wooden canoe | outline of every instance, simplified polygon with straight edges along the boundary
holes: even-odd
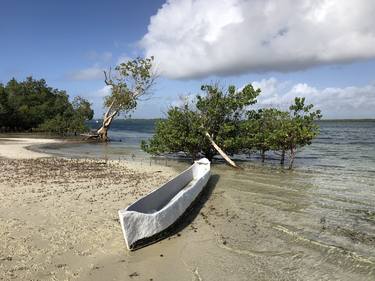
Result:
[[[180,174],[149,194],[141,198],[126,208],[119,211],[119,217],[126,245],[129,250],[133,250],[160,239],[161,235],[165,230],[170,229],[173,225],[184,213],[192,204],[203,189],[207,183],[210,177],[210,161],[205,158],[202,158]]]

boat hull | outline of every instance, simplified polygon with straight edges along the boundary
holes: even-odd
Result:
[[[156,241],[162,239],[179,219],[195,201],[206,185],[210,177],[210,162],[204,158],[195,163],[186,170],[165,184],[126,208],[119,211],[119,217],[126,245],[129,250],[133,250]]]

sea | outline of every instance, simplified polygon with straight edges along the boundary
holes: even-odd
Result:
[[[221,233],[225,233],[227,237],[237,237],[230,244],[233,251],[243,256],[244,251],[275,260],[273,265],[284,270],[286,260],[291,261],[288,270],[297,276],[304,276],[302,280],[375,280],[375,120],[323,120],[318,122],[321,134],[310,145],[300,149],[293,170],[287,170],[279,165],[277,155],[269,154],[265,163],[261,163],[257,154],[242,156],[237,159],[244,170],[233,170],[220,161],[212,165],[212,172],[216,177],[213,194],[221,194],[220,202],[231,210],[236,210],[237,227],[222,225]],[[153,135],[156,120],[115,120],[109,132],[112,141],[108,144],[86,143],[74,143],[46,145],[39,148],[45,152],[68,157],[80,157],[134,161],[140,161],[147,165],[164,165],[173,166],[180,171],[188,166],[190,162],[172,158],[153,158],[142,151],[139,145],[142,140],[147,140]],[[286,249],[294,254],[282,256],[285,260],[278,260],[271,253],[277,253],[277,249]],[[91,128],[96,128],[100,124],[95,120],[89,123]]]

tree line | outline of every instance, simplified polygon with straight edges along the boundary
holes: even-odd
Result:
[[[4,85],[0,83],[0,130],[4,132],[41,131],[54,133],[62,135],[80,132],[87,130],[84,122],[92,119],[94,113],[89,102],[84,98],[77,96],[70,102],[67,92],[49,87],[44,79],[36,80],[31,77],[27,77],[24,81],[18,81],[14,78]]]
[[[319,129],[315,121],[321,118],[321,110],[314,110],[313,105],[305,103],[305,98],[295,98],[288,110],[281,110],[277,108],[252,108],[261,92],[250,84],[240,89],[233,86],[224,89],[217,84],[201,86],[201,91],[192,102],[185,101],[182,106],[169,107],[167,118],[156,122],[155,135],[148,141],[142,142],[141,149],[153,155],[182,152],[193,159],[204,156],[211,160],[219,153],[231,166],[236,166],[228,155],[253,153],[259,151],[262,161],[265,161],[267,152],[272,151],[280,155],[280,163],[283,164],[288,158],[290,169],[300,148],[310,144],[319,133]],[[10,80],[6,85],[0,84],[0,131],[40,131],[64,134],[86,131],[85,121],[93,119],[93,111],[89,102],[81,97],[75,97],[71,102],[66,92],[49,87],[44,79],[38,80],[29,77],[24,81]],[[105,83],[111,87],[111,93],[104,98],[107,111],[103,119],[103,123],[95,135],[89,135],[89,138],[95,138],[101,141],[108,141],[107,133],[114,117],[122,113],[128,114],[137,107],[137,102],[141,96],[149,94],[156,77],[152,70],[153,57],[144,59],[139,58],[121,64],[114,69],[115,73],[105,72]]]
[[[319,132],[319,128],[315,121],[321,118],[321,110],[314,110],[312,104],[306,105],[305,98],[295,98],[288,111],[275,108],[267,108],[255,109],[250,107],[256,103],[261,90],[255,88],[250,84],[241,89],[237,89],[231,85],[225,90],[216,84],[214,85],[203,85],[201,89],[203,93],[196,95],[194,102],[185,101],[182,106],[176,106],[169,108],[166,119],[157,122],[154,136],[148,141],[143,141],[141,146],[144,151],[154,155],[182,152],[193,159],[203,156],[211,160],[218,154],[217,146],[230,155],[237,154],[249,154],[255,151],[260,153],[263,162],[266,158],[266,153],[271,150],[280,155],[280,163],[284,164],[286,158],[290,159],[288,167],[292,168],[296,154],[300,148],[310,144]]]

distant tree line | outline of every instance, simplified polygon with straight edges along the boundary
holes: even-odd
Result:
[[[184,102],[182,106],[171,107],[167,113],[167,118],[157,122],[154,136],[148,141],[142,142],[141,146],[143,150],[154,155],[182,152],[193,159],[203,156],[211,160],[218,153],[212,144],[218,144],[228,155],[239,154],[248,154],[256,151],[260,153],[262,161],[265,161],[267,151],[273,151],[280,155],[280,163],[284,164],[286,157],[289,161],[289,168],[292,168],[297,151],[302,147],[310,144],[313,139],[318,135],[319,129],[315,121],[321,118],[320,110],[313,110],[313,105],[305,105],[305,98],[295,98],[294,103],[285,111],[275,108],[252,109],[251,105],[256,104],[260,89],[255,90],[250,84],[240,90],[230,85],[226,91],[217,85],[202,85],[203,94],[198,94],[193,102]]]
[[[85,121],[92,119],[94,113],[89,102],[85,99],[79,96],[70,101],[68,94],[64,91],[49,87],[44,79],[36,80],[29,76],[25,81],[18,81],[13,78],[6,85],[0,84],[0,131],[6,132],[23,131],[37,131],[50,132],[63,135],[65,134],[81,132],[86,130]]]

